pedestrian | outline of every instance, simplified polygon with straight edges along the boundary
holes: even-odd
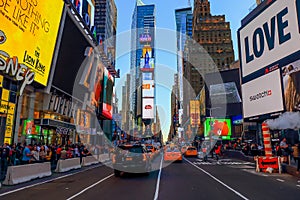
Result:
[[[29,164],[30,160],[32,156],[31,151],[32,146],[31,144],[27,145],[25,144],[24,146],[26,147],[23,149],[22,156],[22,164]]]
[[[7,169],[8,165],[9,154],[10,150],[7,144],[5,142],[5,145],[4,143],[0,149],[0,157],[1,161],[0,165],[1,171],[0,169],[1,173],[1,177],[0,178],[1,180],[4,179]]]

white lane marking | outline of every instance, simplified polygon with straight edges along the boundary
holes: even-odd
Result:
[[[73,199],[83,193],[99,184],[104,181],[108,179],[113,176],[114,176],[114,174],[110,174],[110,175],[93,184],[79,192],[80,193],[77,193],[74,195],[68,198],[67,200],[69,200]]]
[[[0,194],[0,197],[3,196],[13,193],[29,188],[41,185],[47,183],[58,180],[64,178],[84,172],[95,168],[105,166],[103,165],[99,165],[92,167],[84,170],[72,173],[55,178],[45,181],[37,183],[23,187],[10,191]]]
[[[216,181],[220,183],[220,184],[224,186],[233,192],[240,197],[245,200],[249,200],[248,198],[244,196],[240,193],[224,183],[220,180],[215,177],[208,172],[199,167],[188,160],[184,158],[186,161],[195,167],[200,170],[204,173],[211,177],[212,178]]]
[[[159,171],[157,180],[156,189],[154,197],[154,200],[157,200],[158,199],[159,189],[161,175],[162,167],[163,157],[162,157],[160,165],[160,171]]]
[[[298,187],[300,187],[300,185],[295,185]]]
[[[282,182],[286,182],[284,180],[280,179],[276,179],[276,180]]]

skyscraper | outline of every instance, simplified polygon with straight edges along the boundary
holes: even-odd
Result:
[[[225,21],[225,15],[212,15],[210,11],[210,2],[207,0],[195,0],[194,4],[193,21],[193,39],[199,43],[208,53],[212,58],[220,71],[221,70],[228,68],[230,64],[234,61],[234,54],[231,34],[230,23]]]
[[[109,63],[113,66],[115,66],[116,44],[116,40],[117,18],[117,9],[114,0],[95,0],[95,16],[96,36],[98,41],[100,45],[103,45],[103,50],[108,59]]]
[[[184,53],[183,53],[185,48],[183,47],[185,46],[187,37],[190,38],[192,37],[192,22],[193,18],[192,7],[188,7],[186,8],[176,9],[175,12],[176,28],[177,34],[176,32],[177,46],[177,66],[178,80],[176,81],[178,84],[179,92],[178,96],[176,93],[179,103],[177,110],[179,117],[179,124],[183,123],[182,122],[183,106],[182,108],[183,102],[183,79]]]
[[[130,68],[131,72],[131,86],[130,97],[131,101],[130,108],[135,118],[142,114],[141,111],[141,90],[140,86],[142,85],[142,74],[140,70],[141,64],[143,60],[145,64],[146,62],[145,55],[144,55],[147,51],[150,60],[154,66],[155,60],[155,51],[154,47],[155,31],[155,5],[148,5],[144,4],[141,0],[137,0],[135,8],[132,16],[131,33],[131,64]],[[153,75],[151,79],[154,79],[154,72]]]

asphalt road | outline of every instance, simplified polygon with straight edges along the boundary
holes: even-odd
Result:
[[[155,166],[158,170],[151,172],[148,176],[144,174],[125,174],[121,177],[114,177],[113,171],[110,167],[98,165],[82,171],[62,177],[57,176],[54,180],[48,180],[44,183],[35,183],[34,187],[29,184],[16,186],[10,188],[6,187],[0,189],[0,199],[14,200],[19,199],[41,200],[80,199],[120,199],[124,200],[131,199],[140,199],[144,200],[153,199],[221,199],[279,199],[300,199],[300,180],[287,174],[275,174],[256,173],[253,164],[248,162],[230,159],[222,159],[218,161],[211,159],[206,162],[196,158],[190,158],[184,159],[182,163],[167,163],[161,162],[161,157],[158,157],[155,162]]]

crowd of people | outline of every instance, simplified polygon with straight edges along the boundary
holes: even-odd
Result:
[[[86,146],[82,144],[61,145],[55,144],[47,145],[43,143],[33,144],[19,143],[14,145],[3,144],[0,148],[0,167],[1,175],[0,180],[3,180],[6,174],[7,168],[9,166],[21,165],[34,163],[45,162],[51,162],[51,167],[55,168],[58,161],[60,159],[76,158],[76,157],[80,158],[80,163],[83,157],[92,155],[92,153],[97,152],[95,146]],[[93,149],[91,153],[89,149]]]

